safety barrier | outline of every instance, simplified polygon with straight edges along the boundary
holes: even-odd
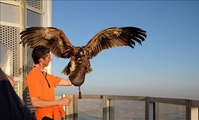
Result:
[[[82,99],[78,99],[78,95],[70,95],[73,99],[73,100],[70,106],[65,106],[64,108],[66,111],[66,118],[63,120],[80,120],[84,119],[91,120],[199,120],[199,116],[198,118],[199,112],[199,100],[182,99],[174,98],[149,97],[143,96],[126,96],[104,95],[82,95]]]

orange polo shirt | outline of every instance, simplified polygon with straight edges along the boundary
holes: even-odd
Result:
[[[53,76],[53,75],[48,74],[45,72],[40,71],[37,67],[34,67],[28,74],[27,76],[26,83],[28,87],[30,97],[37,97],[42,100],[55,100],[55,96],[54,89],[58,84],[61,80],[61,78]],[[56,118],[59,120],[61,116],[65,116],[64,113],[64,109],[59,106],[51,106],[53,107],[37,108],[36,109],[35,113],[37,120],[40,120],[45,116],[56,119]],[[48,86],[50,85],[50,87]],[[48,84],[49,82],[49,85]]]

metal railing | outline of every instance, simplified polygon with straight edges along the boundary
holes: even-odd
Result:
[[[90,120],[199,120],[199,100],[182,99],[168,98],[153,97],[139,96],[125,96],[103,95],[82,95],[82,99],[78,99],[78,95],[70,95],[73,99],[73,100],[70,106],[68,106],[64,107],[64,108],[66,112],[66,118],[62,120],[83,120],[81,119]]]

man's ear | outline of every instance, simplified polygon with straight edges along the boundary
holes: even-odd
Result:
[[[43,63],[44,59],[42,58],[40,58],[39,61],[39,63]]]

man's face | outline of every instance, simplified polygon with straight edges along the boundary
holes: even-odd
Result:
[[[43,58],[42,62],[44,66],[45,67],[49,66],[48,65],[52,60],[51,54],[49,52],[44,59]]]

